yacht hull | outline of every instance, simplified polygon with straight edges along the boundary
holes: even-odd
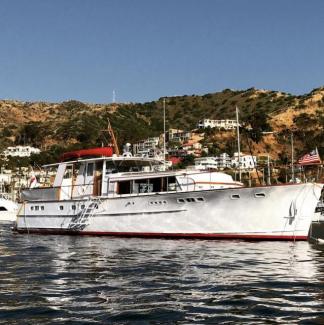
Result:
[[[310,226],[321,191],[322,185],[308,183],[248,188],[234,188],[203,191],[174,192],[133,196],[122,196],[110,198],[101,197],[96,199],[95,208],[86,216],[82,212],[90,203],[85,200],[46,201],[25,202],[17,218],[16,229],[19,232],[54,234],[97,235],[139,237],[192,238],[219,239],[280,240],[307,240]]]

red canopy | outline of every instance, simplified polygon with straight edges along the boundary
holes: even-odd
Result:
[[[111,157],[113,154],[113,148],[111,147],[98,147],[100,148],[95,148],[79,150],[65,153],[60,157],[61,162],[62,161],[67,161],[65,160],[75,159],[83,157],[102,157],[100,156]]]

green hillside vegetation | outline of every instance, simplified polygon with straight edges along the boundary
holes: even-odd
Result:
[[[163,98],[159,100],[145,103],[115,104],[88,104],[73,100],[60,103],[32,103],[13,101],[0,101],[0,149],[13,145],[24,144],[39,147],[43,150],[43,155],[31,157],[30,162],[42,163],[55,161],[61,153],[73,149],[100,146],[109,142],[105,130],[109,119],[115,131],[120,148],[126,142],[133,143],[151,136],[158,136],[163,131]],[[198,95],[166,97],[166,110],[167,128],[174,128],[188,130],[195,129],[198,121],[205,118],[216,119],[235,119],[235,107],[238,106],[240,111],[240,120],[246,127],[253,128],[243,130],[242,142],[243,150],[248,150],[252,149],[258,152],[269,152],[283,161],[287,159],[289,142],[289,132],[293,129],[297,145],[298,154],[313,149],[316,145],[323,156],[324,152],[324,134],[323,130],[324,122],[324,88],[318,88],[306,95],[296,96],[286,93],[251,88],[241,91],[226,89],[221,92]],[[209,144],[211,152],[226,150],[232,153],[235,149],[235,133],[227,131],[215,130],[208,130],[204,141]],[[261,133],[272,130],[276,133],[271,138]]]

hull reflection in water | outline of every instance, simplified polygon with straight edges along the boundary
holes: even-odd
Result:
[[[324,318],[324,283],[324,252],[317,250],[306,242],[291,243],[285,242],[262,242],[256,243],[237,241],[212,241],[141,239],[59,236],[16,236],[7,229],[0,234],[0,255],[2,295],[0,297],[0,313],[3,320],[19,324],[27,323],[60,324],[70,321],[77,323],[111,323],[115,324],[152,323],[198,324],[207,323],[266,323],[270,322],[285,323],[321,323]]]

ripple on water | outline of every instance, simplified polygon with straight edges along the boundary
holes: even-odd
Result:
[[[276,323],[324,323],[324,252],[307,243],[223,241],[138,239],[90,237],[19,235],[12,233],[8,225],[0,225],[0,322],[16,324],[100,324],[104,323],[125,324],[158,324],[167,323],[182,324],[249,323],[253,324]]]

